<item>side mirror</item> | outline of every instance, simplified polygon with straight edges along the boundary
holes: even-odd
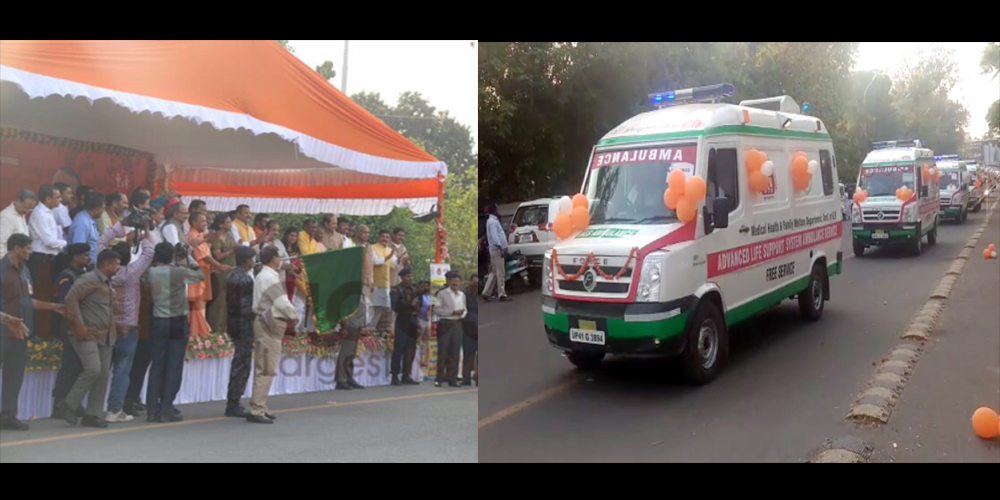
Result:
[[[929,189],[927,185],[922,185],[921,190],[920,196],[924,198],[928,197],[929,195]]]
[[[716,228],[727,228],[729,224],[729,202],[728,198],[722,197],[713,199],[713,226]]]

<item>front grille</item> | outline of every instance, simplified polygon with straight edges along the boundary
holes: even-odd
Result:
[[[898,221],[900,214],[900,209],[864,209],[862,212],[864,222],[891,222]],[[879,215],[880,211],[882,215],[881,219]]]
[[[579,272],[581,266],[567,265],[563,265],[562,268],[567,275],[573,275]],[[606,274],[614,276],[620,273],[621,267],[602,267],[601,270]],[[633,268],[631,267],[625,271],[619,279],[631,278],[633,273]]]
[[[591,293],[620,294],[627,294],[629,289],[629,283],[619,283],[597,282],[594,289]],[[583,293],[587,293],[584,287],[582,280],[578,279],[577,281],[559,280],[560,288],[564,291]]]

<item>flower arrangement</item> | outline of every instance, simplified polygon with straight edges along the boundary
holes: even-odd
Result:
[[[27,371],[49,371],[56,370],[60,367],[63,348],[63,343],[58,340],[35,342],[28,340],[27,347],[28,358],[26,368]]]

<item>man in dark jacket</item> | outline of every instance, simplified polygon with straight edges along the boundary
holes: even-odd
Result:
[[[391,293],[392,308],[397,313],[394,331],[395,337],[391,365],[392,385],[420,385],[411,376],[419,332],[418,317],[420,309],[420,297],[412,284],[412,271],[408,267],[398,272],[401,282]]]
[[[79,358],[73,350],[68,339],[65,319],[57,316],[54,320],[55,328],[55,337],[63,342],[63,349],[60,366],[53,391],[53,410],[51,418],[58,419],[64,419],[64,401],[74,382],[84,370]],[[77,278],[89,269],[91,262],[90,246],[86,243],[75,243],[67,246],[67,252],[65,258],[69,264],[56,277],[57,294],[55,302],[62,304]]]
[[[228,395],[228,401],[225,414],[229,417],[247,418],[246,409],[240,405],[240,400],[245,392],[252,365],[251,357],[253,350],[253,322],[255,318],[253,311],[253,295],[254,281],[252,270],[256,254],[252,247],[236,247],[236,260],[237,266],[225,282],[227,301],[227,332],[232,339],[235,347],[235,353],[231,368]]]

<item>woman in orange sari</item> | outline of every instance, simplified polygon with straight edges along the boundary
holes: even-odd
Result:
[[[194,212],[189,217],[190,230],[188,236],[188,243],[191,248],[191,256],[200,264],[205,276],[205,280],[197,284],[188,285],[188,300],[190,304],[189,320],[190,324],[190,336],[197,337],[211,334],[211,328],[206,318],[206,303],[212,300],[211,273],[213,269],[226,272],[232,269],[229,265],[219,263],[212,257],[208,241],[208,226],[206,213]]]

